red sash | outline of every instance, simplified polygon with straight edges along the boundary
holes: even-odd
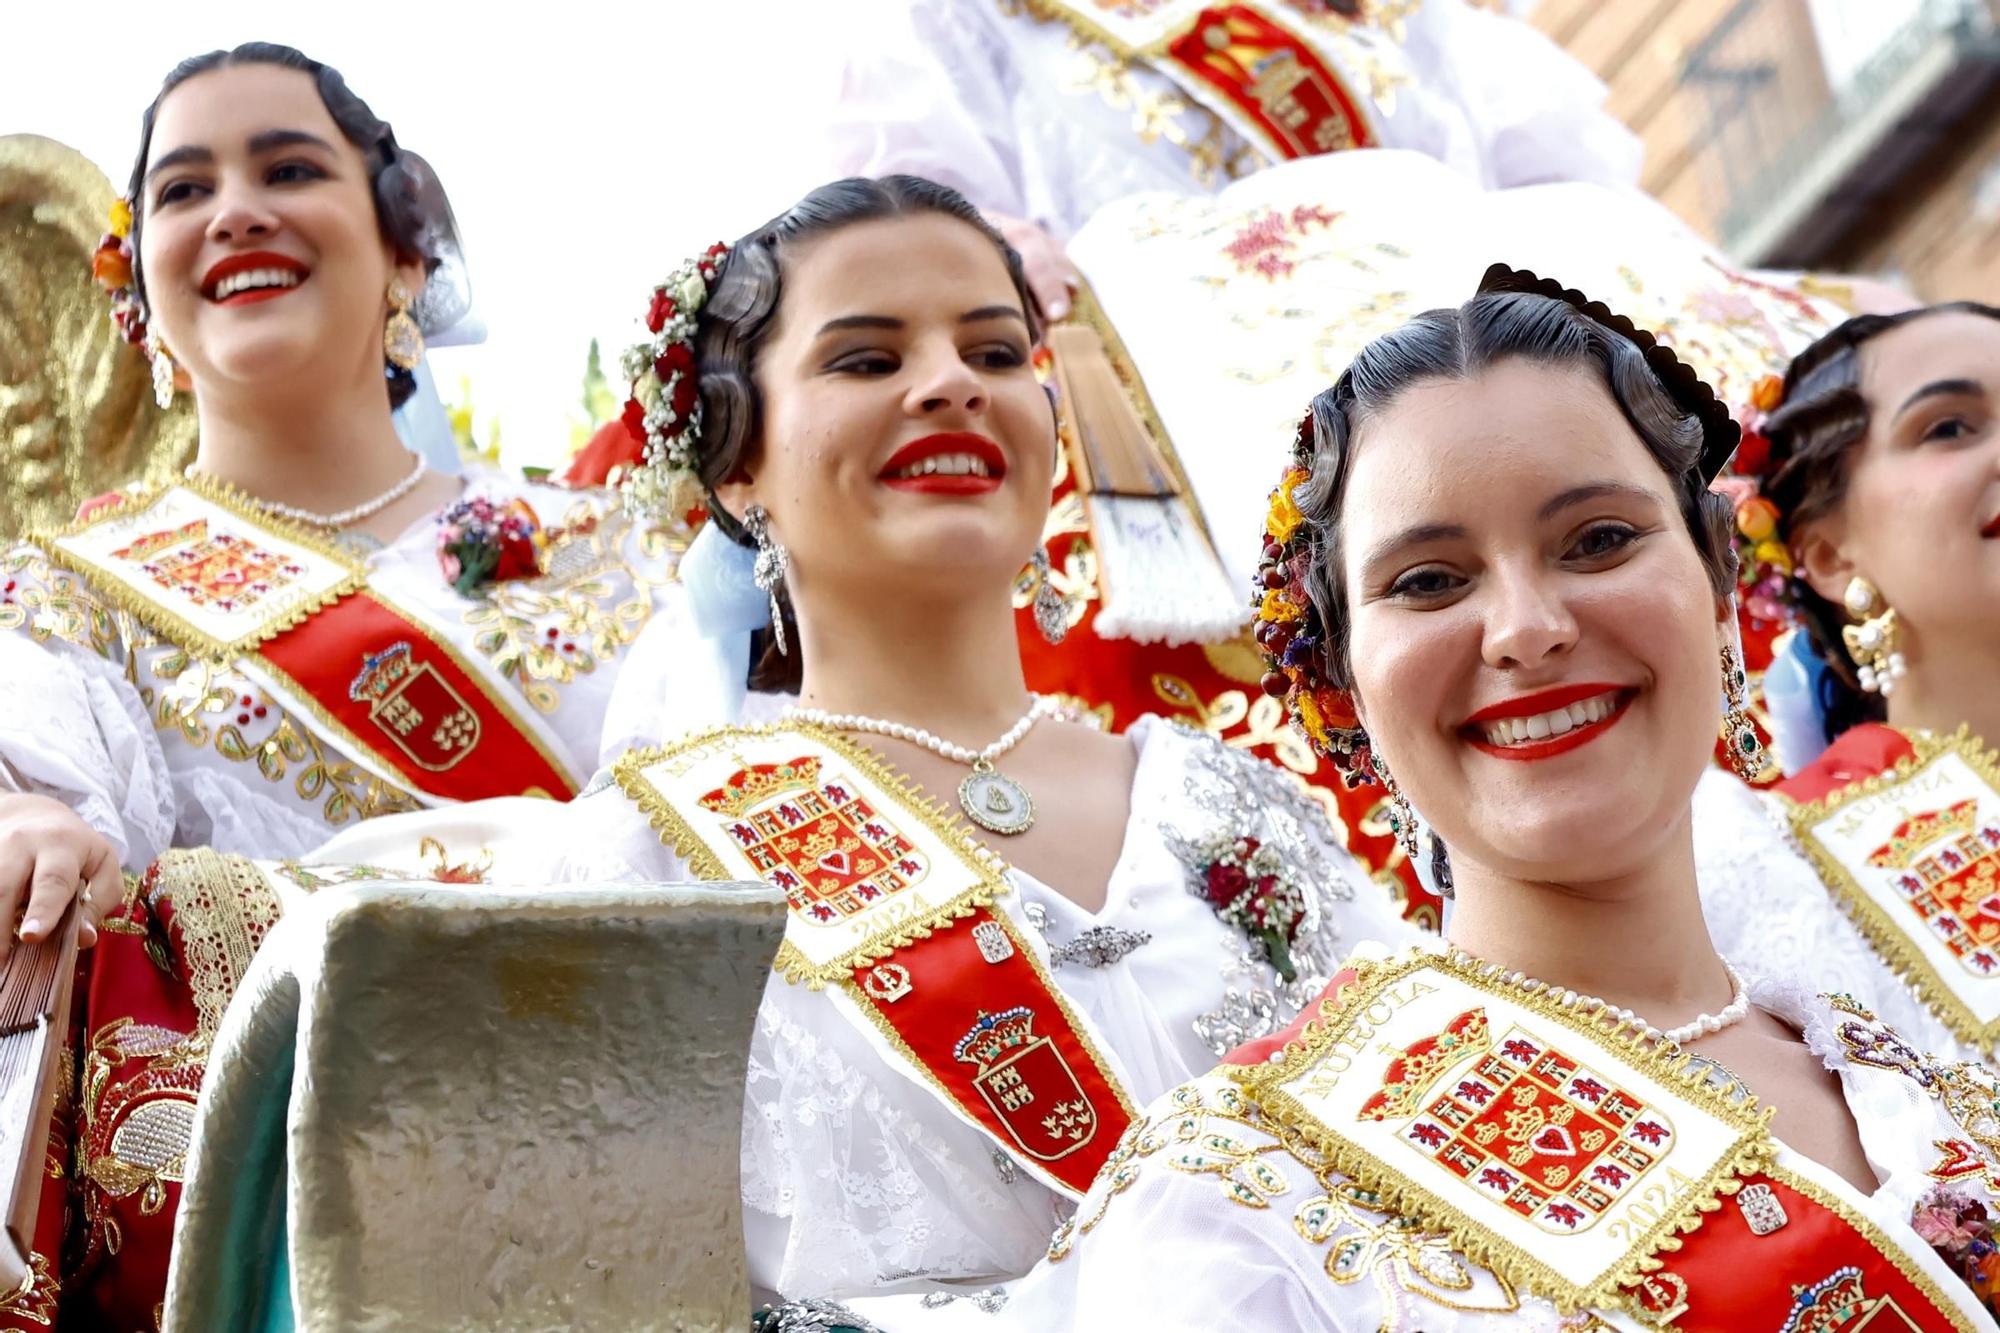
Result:
[[[1309,44],[1246,4],[1231,4],[1205,9],[1167,48],[1168,63],[1221,96],[1256,127],[1262,144],[1287,160],[1376,144],[1368,123],[1339,76]]]
[[[1905,736],[1884,724],[1864,723],[1845,731],[1815,761],[1796,774],[1776,784],[1774,790],[1801,804],[1817,801],[1840,789],[1892,770],[1900,760],[1915,757],[1915,748]]]
[[[434,801],[455,801],[523,794],[570,798],[578,786],[551,744],[507,697],[417,616],[404,612],[367,585],[365,566],[312,531],[257,512],[232,490],[211,483],[193,482],[119,498],[66,530],[39,540],[53,559],[83,578],[98,594],[176,646],[215,660],[235,662],[340,750]]]
[[[252,655],[257,664],[314,703],[314,720],[336,734],[344,749],[365,755],[394,772],[413,789],[436,798],[461,801],[521,794],[570,799],[578,786],[539,737],[514,722],[511,708],[448,646],[369,589],[345,597],[271,639]]]
[[[1835,1195],[1799,1174],[1778,1167],[1745,1179],[1735,1199],[1705,1216],[1700,1225],[1637,1289],[1637,1298],[1649,1318],[1684,1333],[1737,1333],[1741,1330],[1768,1330],[1772,1333],[1952,1333],[1977,1327],[1922,1270],[1907,1261],[1873,1223],[1846,1208]],[[1759,1236],[1751,1217],[1777,1228]]]
[[[791,913],[776,965],[790,980],[833,991],[836,1008],[860,1025],[875,1050],[1045,1183],[1075,1199],[1081,1197],[1133,1118],[1133,1108],[1087,1027],[994,899],[1007,891],[998,859],[920,797],[870,752],[816,726],[718,729],[657,750],[630,753],[614,767],[619,782],[702,879],[760,879],[785,892]]]

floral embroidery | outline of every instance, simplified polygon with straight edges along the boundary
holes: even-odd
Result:
[[[17,547],[0,564],[0,631],[24,628],[40,643],[54,637],[115,661],[115,647],[130,636],[133,626],[126,618],[92,594],[81,578],[52,566],[45,554],[32,546]]]
[[[1294,1180],[1271,1159],[1304,1168],[1318,1190],[1295,1205],[1294,1232],[1309,1245],[1329,1247],[1324,1269],[1332,1281],[1345,1287],[1371,1278],[1387,1310],[1403,1310],[1411,1297],[1460,1312],[1505,1313],[1521,1309],[1515,1289],[1496,1274],[1467,1262],[1445,1236],[1424,1230],[1416,1220],[1387,1211],[1379,1197],[1337,1173],[1308,1142],[1267,1121],[1237,1086],[1202,1081],[1177,1088],[1161,1116],[1133,1125],[1107,1161],[1078,1215],[1059,1230],[1048,1254],[1052,1262],[1065,1258],[1079,1239],[1100,1224],[1115,1197],[1131,1187],[1149,1158],[1185,1174],[1216,1177],[1232,1202],[1264,1210],[1294,1193]]]
[[[622,514],[599,515],[591,505],[582,502],[569,511],[549,543],[544,576],[494,584],[485,589],[485,597],[464,614],[464,623],[475,632],[474,645],[502,676],[517,683],[531,706],[543,714],[556,712],[560,699],[557,688],[609,661],[636,639],[652,615],[655,589],[670,579],[649,579],[640,572],[640,561],[665,561],[670,554],[668,533],[654,527],[638,527]],[[629,562],[624,551],[629,542],[635,549]]]
[[[1912,1080],[1928,1095],[1940,1101],[1949,1116],[1972,1141],[1989,1167],[2000,1167],[2000,1077],[1978,1064],[1967,1061],[1946,1061],[1912,1047],[1892,1029],[1870,1016],[1866,1021],[1856,1016],[1838,1024],[1835,1030],[1852,1063],[1898,1073]],[[1866,1013],[1848,997],[1826,996],[1827,1001],[1844,1013]]]

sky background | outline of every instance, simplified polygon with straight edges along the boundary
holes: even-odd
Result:
[[[567,450],[591,337],[601,339],[614,381],[616,353],[639,336],[646,291],[691,252],[748,230],[830,174],[808,110],[832,98],[839,71],[809,53],[825,50],[826,7],[801,0],[585,0],[474,4],[453,0],[366,0],[280,5],[201,0],[172,4],[95,0],[83,7],[0,3],[5,16],[7,69],[0,81],[0,133],[36,132],[82,150],[122,189],[136,149],[140,119],[166,72],[183,57],[252,40],[282,41],[340,69],[355,90],[436,168],[452,200],[473,277],[474,307],[489,332],[482,346],[436,349],[431,364],[447,402],[468,377],[483,442],[489,419],[502,422],[503,459],[511,466],[558,462]]]

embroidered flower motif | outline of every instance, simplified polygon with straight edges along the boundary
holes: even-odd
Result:
[[[533,509],[518,497],[502,504],[482,494],[458,501],[439,516],[438,555],[444,578],[464,597],[475,597],[489,584],[535,577],[543,572],[542,559],[553,535],[543,529]]]
[[[1226,923],[1242,931],[1252,942],[1261,946],[1267,961],[1285,982],[1291,982],[1298,973],[1291,951],[1305,914],[1305,892],[1274,850],[1257,839],[1220,833],[1195,846],[1189,885]]]

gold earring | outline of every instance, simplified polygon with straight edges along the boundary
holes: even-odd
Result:
[[[424,342],[420,328],[408,312],[413,297],[399,276],[391,279],[385,296],[392,308],[385,325],[383,343],[385,360],[402,371],[412,371],[420,364],[424,354]]]
[[[1721,732],[1727,744],[1731,767],[1744,782],[1753,782],[1763,768],[1764,746],[1745,707],[1747,692],[1747,676],[1733,648],[1725,644],[1719,651],[1727,704]]]
[[[1379,753],[1375,750],[1371,757],[1372,767],[1389,797],[1390,811],[1388,816],[1391,832],[1398,839],[1412,865],[1418,860],[1420,853],[1417,828],[1417,819],[1413,808],[1401,791]]]
[[[1864,578],[1857,576],[1850,580],[1843,598],[1846,609],[1859,623],[1842,627],[1842,637],[1849,654],[1856,664],[1858,684],[1864,691],[1888,696],[1906,672],[1906,661],[1897,647],[1899,636],[1895,610],[1887,606],[1877,589]]]
[[[172,404],[175,392],[175,365],[170,353],[162,341],[149,332],[146,337],[144,347],[150,362],[151,376],[156,402],[161,409],[169,408]]]

